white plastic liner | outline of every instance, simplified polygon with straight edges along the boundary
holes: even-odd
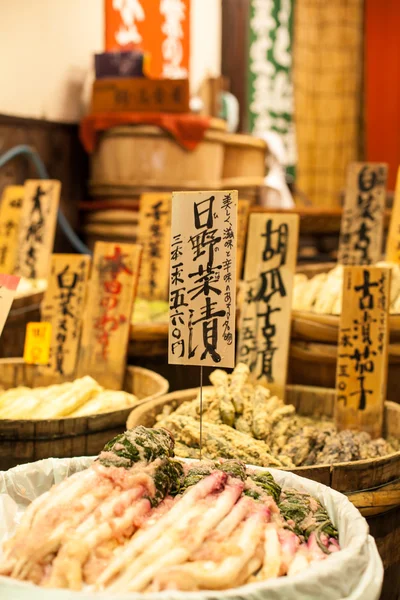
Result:
[[[302,573],[294,577],[283,577],[221,592],[166,592],[151,594],[128,593],[124,594],[96,593],[88,591],[76,592],[40,588],[24,582],[20,582],[0,576],[0,600],[72,600],[108,598],[115,600],[211,600],[215,599],[252,600],[379,600],[383,578],[383,567],[374,540],[369,534],[367,522],[345,496],[325,486],[290,473],[272,469],[256,469],[270,471],[279,484],[285,487],[293,487],[310,493],[322,502],[339,532],[339,540],[342,550],[329,556],[326,560],[312,565]],[[6,472],[0,472],[0,546],[14,531],[26,507],[31,501],[68,476],[89,466],[93,458],[74,458],[70,459],[47,459],[14,468]]]

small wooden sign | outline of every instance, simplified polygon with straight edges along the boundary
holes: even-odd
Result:
[[[400,264],[400,167],[397,173],[396,189],[392,207],[390,224],[387,241],[386,254],[386,260],[393,263]]]
[[[24,195],[24,186],[7,186],[3,192],[0,207],[0,272],[6,274],[13,274],[16,267],[20,225]]]
[[[27,278],[36,279],[47,278],[50,262],[50,257],[53,249],[58,208],[61,190],[61,183],[56,180],[26,180],[24,188],[24,198],[19,239],[17,274]]]
[[[367,431],[374,438],[382,435],[384,404],[386,395],[388,348],[388,314],[390,298],[390,288],[391,270],[386,268],[370,267],[346,267],[344,271],[343,292],[343,300],[339,334],[336,385],[337,395],[335,409],[335,421],[339,430],[349,429]]]
[[[90,375],[106,388],[111,389],[122,389],[126,364],[126,357],[133,304],[135,298],[140,265],[141,246],[130,244],[97,242],[94,251],[92,271],[87,300],[82,333],[82,339],[78,364],[78,370],[79,376]]]
[[[352,163],[349,167],[347,177],[346,193],[341,224],[339,245],[338,262],[344,265],[372,265],[381,259],[382,251],[384,216],[386,197],[387,165],[379,163]]]
[[[0,337],[2,332],[13,302],[17,289],[20,277],[8,274],[0,274]]]
[[[253,380],[266,385],[275,393],[283,397],[285,392],[290,335],[293,279],[295,274],[299,229],[299,216],[294,214],[267,213],[261,214],[250,214],[244,278],[245,282],[243,302],[240,321],[237,362],[243,362],[249,366]]]
[[[238,216],[237,249],[237,282],[239,282],[242,274],[245,249],[248,229],[250,202],[244,199],[240,199],[238,202]]]
[[[139,230],[137,241],[142,247],[142,256],[137,297],[149,300],[168,300],[169,278],[169,256],[171,225],[171,193],[149,193],[142,195],[140,199]]]
[[[42,375],[72,376],[75,372],[80,342],[87,284],[91,260],[89,256],[85,256],[74,254],[53,254],[51,258],[50,274],[48,280],[48,285],[41,308],[41,320],[51,323],[52,329],[50,359],[47,366],[41,369]]]
[[[117,112],[154,112],[189,113],[189,79],[173,80],[164,79],[156,80],[141,78],[117,78],[115,79],[104,79],[96,80],[93,84],[92,113]]]
[[[187,364],[205,366],[234,367],[235,358],[236,265],[237,215],[237,191],[208,191],[206,192],[174,192],[172,198],[172,224],[170,258],[170,293],[169,364]]]
[[[24,360],[27,364],[46,365],[49,363],[50,357],[50,350],[52,330],[51,324],[46,322],[29,322],[26,327],[26,332],[24,350]]]

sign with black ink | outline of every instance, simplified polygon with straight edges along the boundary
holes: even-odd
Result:
[[[386,251],[386,260],[400,265],[400,167],[397,173],[396,189],[391,212],[390,228],[389,228]]]
[[[387,165],[378,163],[352,163],[348,169],[345,201],[343,211],[339,244],[338,262],[344,265],[373,265],[381,259],[383,238],[384,215],[386,196]]]
[[[41,308],[41,319],[52,324],[52,333],[50,351],[50,360],[48,365],[42,369],[44,374],[54,374],[61,377],[73,375],[75,371],[81,336],[86,290],[91,260],[89,256],[84,256],[76,254],[52,254],[48,285]]]
[[[237,216],[238,199],[236,191],[209,191],[205,192],[173,192],[172,203],[172,217],[170,257],[170,286],[169,363],[232,368],[235,363],[236,262]]]
[[[269,213],[259,214],[254,213],[250,215],[244,279],[244,296],[241,310],[237,362],[243,362],[249,366],[253,380],[266,385],[282,397],[285,392],[290,334],[293,279],[295,275],[299,228],[299,216],[292,214]]]
[[[0,274],[0,337],[12,305],[20,279],[20,277],[8,274]]]
[[[16,266],[19,237],[19,232],[24,194],[24,186],[7,186],[3,192],[0,207],[0,272],[6,274],[13,274]]]
[[[343,292],[343,300],[338,343],[338,355],[336,379],[336,390],[335,421],[339,430],[349,429],[367,431],[374,438],[382,436],[384,403],[386,395],[388,348],[388,314],[390,299],[390,286],[391,270],[387,268],[369,267],[346,267],[344,271]]]
[[[171,221],[171,193],[149,193],[141,195],[140,200],[139,229],[137,241],[142,247],[142,256],[137,297],[142,299],[167,301],[169,284],[169,260]]]
[[[19,240],[17,274],[30,279],[38,279],[47,278],[50,265],[50,258],[53,248],[57,217],[61,188],[61,183],[56,180],[27,180],[24,187],[24,197]]]

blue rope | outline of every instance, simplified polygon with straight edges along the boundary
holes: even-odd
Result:
[[[4,154],[0,156],[0,168],[4,166],[7,162],[20,155],[27,155],[32,161],[38,174],[41,179],[49,179],[48,173],[44,164],[36,150],[27,145],[18,145],[5,152]],[[59,208],[58,213],[58,223],[61,229],[71,244],[78,253],[91,255],[92,254],[88,247],[81,241],[72,228],[62,211]]]

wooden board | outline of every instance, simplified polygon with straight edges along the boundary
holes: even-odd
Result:
[[[97,242],[94,251],[92,271],[83,323],[82,339],[78,364],[78,376],[90,375],[97,380],[100,384],[109,389],[121,389],[124,375],[131,315],[136,292],[140,263],[141,247],[131,244]]]
[[[0,273],[7,274],[13,274],[16,266],[20,223],[21,219],[24,194],[24,186],[8,186],[4,188],[1,200],[0,209]]]
[[[17,274],[29,278],[38,279],[47,278],[50,262],[50,258],[53,248],[56,225],[57,214],[61,189],[61,183],[56,180],[26,180],[24,188],[24,197],[19,240]]]
[[[388,314],[391,273],[390,269],[374,267],[346,267],[344,271],[343,290],[343,306],[340,324],[336,382],[337,398],[335,408],[335,421],[339,430],[348,429],[366,431],[374,438],[382,436],[384,401],[386,397],[388,350]]]
[[[173,192],[172,206],[170,266],[170,315],[169,338],[169,363],[232,368],[235,362],[236,265],[238,191],[208,191],[206,192]]]
[[[293,279],[295,274],[299,227],[299,215],[288,215],[271,213],[259,215],[254,214],[250,216],[244,278],[244,297],[240,320],[237,362],[243,362],[249,366],[253,377],[256,381],[265,384],[281,397],[284,397],[287,373],[287,364],[289,348]]]
[[[50,360],[47,366],[41,368],[41,375],[53,375],[61,377],[74,376],[80,343],[87,284],[91,260],[90,256],[84,256],[76,254],[52,254],[48,285],[41,308],[41,319],[52,324],[52,334],[50,350]]]
[[[238,204],[238,213],[237,250],[236,260],[237,262],[237,281],[239,282],[241,278],[243,267],[243,263],[245,251],[247,237],[249,217],[250,205],[250,201],[243,199],[239,199]]]
[[[0,337],[3,330],[5,324],[13,302],[16,292],[20,278],[16,276],[7,274],[0,274]]]
[[[169,256],[171,225],[171,193],[150,193],[141,195],[139,218],[139,227],[137,241],[142,247],[142,257],[137,297],[149,300],[167,300],[169,285]]]
[[[97,80],[93,84],[92,107],[92,113],[117,112],[130,112],[141,111],[152,112],[189,113],[189,79],[173,80],[154,80],[142,78],[118,78]]]
[[[386,260],[400,265],[400,167],[397,173],[396,189],[391,214],[391,218],[387,241],[386,252]]]
[[[338,258],[338,262],[345,265],[370,265],[379,261],[382,254],[383,222],[386,198],[387,165],[379,163],[351,163],[348,169],[345,201],[341,225]]]

